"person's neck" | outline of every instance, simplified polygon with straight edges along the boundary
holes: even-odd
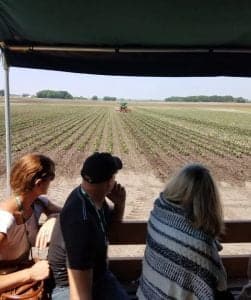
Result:
[[[20,209],[17,201],[19,201],[21,205],[23,210],[29,210],[29,209],[35,200],[38,196],[36,193],[32,192],[28,192],[28,193],[20,195],[13,195],[13,198],[16,204],[18,210]]]
[[[83,189],[89,196],[93,202],[96,208],[100,209],[102,206],[104,202],[105,198],[105,194],[101,188],[96,186],[96,185],[94,186],[90,184],[86,184],[84,181],[81,185],[81,186]]]

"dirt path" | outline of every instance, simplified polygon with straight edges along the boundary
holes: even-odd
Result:
[[[125,214],[126,219],[134,220],[138,219],[143,220],[147,220],[148,216],[153,204],[154,199],[158,196],[159,192],[164,188],[165,183],[158,179],[152,172],[141,170],[137,172],[130,170],[126,167],[117,175],[117,180],[126,187],[127,193],[127,202]],[[241,219],[250,219],[251,213],[251,182],[246,182],[241,185],[236,185],[225,182],[220,182],[218,184],[224,208],[224,215],[226,220]],[[48,195],[52,199],[59,204],[63,204],[68,195],[73,188],[80,184],[81,180],[80,176],[75,175],[67,178],[58,176],[51,184]],[[1,176],[0,179],[0,187],[3,196],[5,193],[5,178]]]

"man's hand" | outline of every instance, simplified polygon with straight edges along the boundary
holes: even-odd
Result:
[[[126,199],[126,193],[125,188],[121,185],[118,183],[116,181],[112,190],[108,195],[107,193],[107,197],[113,202],[115,206],[121,204],[119,203],[124,203]]]
[[[115,182],[114,186],[112,190],[107,196],[113,203],[114,205],[112,216],[112,221],[122,221],[124,213],[126,196],[126,192],[124,187],[116,182]]]

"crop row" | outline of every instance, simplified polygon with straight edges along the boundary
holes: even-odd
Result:
[[[184,153],[184,148],[180,145],[176,143],[172,144],[170,138],[168,142],[169,143],[164,143],[162,139],[154,132],[145,126],[145,124],[143,123],[138,119],[134,116],[125,116],[124,119],[125,125],[129,128],[132,133],[134,137],[139,143],[141,147],[141,152],[147,152],[152,155],[157,155],[158,157],[161,151],[160,150],[164,151],[166,155],[169,155],[175,157],[176,155],[174,149],[178,152],[182,152],[185,156],[186,153]]]
[[[56,149],[56,148],[60,149],[67,150],[74,146],[85,134],[88,128],[92,126],[96,119],[100,117],[100,113],[99,111],[95,111],[90,114],[86,117],[78,120],[75,125],[62,132],[60,136],[53,140],[53,144],[52,142],[50,149]]]
[[[220,157],[224,157],[227,156],[226,150],[230,150],[221,146],[223,145],[217,145],[217,141],[210,140],[202,134],[201,136],[194,134],[191,130],[174,125],[168,122],[164,122],[160,120],[154,119],[140,112],[134,112],[133,114],[124,116],[125,125],[129,127],[136,139],[140,141],[150,154],[157,154],[161,149],[166,154],[174,156],[178,153],[184,156],[195,155],[199,155],[206,158],[210,152]],[[230,153],[238,157],[239,157],[239,153],[233,151]]]
[[[91,122],[86,129],[85,133],[81,138],[76,144],[77,150],[82,151],[83,151],[87,148],[86,147],[91,140],[96,137],[96,133],[100,123],[102,123],[102,120],[105,118],[106,112],[100,109],[99,114],[92,118]]]
[[[32,130],[30,134],[25,134],[25,139],[23,133],[20,138],[23,138],[23,142],[20,142],[18,138],[14,139],[13,150],[19,151],[27,147],[29,147],[31,151],[38,150],[41,146],[47,145],[48,149],[52,149],[56,147],[60,144],[59,139],[64,140],[64,135],[68,132],[73,132],[77,126],[81,126],[81,122],[83,124],[88,117],[88,113],[83,115],[79,115],[78,118],[71,116],[71,118],[65,118],[57,120],[57,122],[47,123],[43,123],[42,126],[31,130]]]
[[[162,121],[161,119],[157,119],[145,114],[140,114],[140,121],[143,122],[146,126],[151,127],[163,138],[173,139],[178,143],[182,143],[186,141],[188,145],[186,146],[190,147],[194,145],[194,151],[200,154],[202,154],[205,149],[220,156],[226,156],[228,153],[237,157],[241,156],[241,154],[250,154],[250,149],[234,144],[229,141],[227,142],[218,138],[214,137],[209,137],[201,132],[199,133],[195,131],[190,128],[186,128],[182,126],[170,123],[170,121]]]
[[[212,136],[208,135],[205,131],[200,128],[200,131],[195,130],[193,124],[186,124],[186,126],[181,123],[173,122],[173,119],[164,119],[158,116],[157,114],[155,115],[148,112],[141,112],[142,116],[144,116],[145,120],[149,121],[153,120],[152,123],[156,126],[158,130],[166,131],[169,129],[169,134],[179,133],[179,134],[184,136],[184,138],[189,137],[189,141],[195,144],[207,147],[210,151],[221,154],[225,154],[228,153],[238,157],[242,154],[250,154],[251,150],[248,144],[242,145],[238,143],[233,140],[228,140],[224,139],[220,136]],[[244,139],[247,141],[247,138]]]
[[[251,115],[242,113],[224,112],[204,110],[187,110],[178,109],[180,110],[170,109],[143,109],[146,111],[151,111],[151,113],[155,113],[158,117],[162,116],[169,119],[174,119],[191,123],[195,126],[202,126],[206,128],[213,128],[220,131],[229,132],[230,134],[234,134],[246,136],[250,137],[251,133],[250,121],[249,120]],[[242,120],[242,122],[239,121]]]

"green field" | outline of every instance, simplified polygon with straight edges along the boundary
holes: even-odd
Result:
[[[64,101],[12,101],[11,109],[12,117],[12,149],[14,158],[30,151],[42,152],[52,157],[57,163],[57,168],[61,175],[77,174],[82,160],[90,153],[94,151],[108,151],[121,156],[125,162],[126,168],[136,170],[143,167],[142,162],[154,170],[157,177],[165,178],[178,167],[188,162],[198,161],[207,165],[211,168],[219,180],[232,181],[244,181],[251,180],[251,104],[191,104],[129,102],[130,113],[122,113],[117,111],[119,105],[115,102],[92,101],[88,102]],[[3,101],[1,102],[0,111],[1,125],[0,129],[1,175],[4,173],[5,144],[4,113]]]

